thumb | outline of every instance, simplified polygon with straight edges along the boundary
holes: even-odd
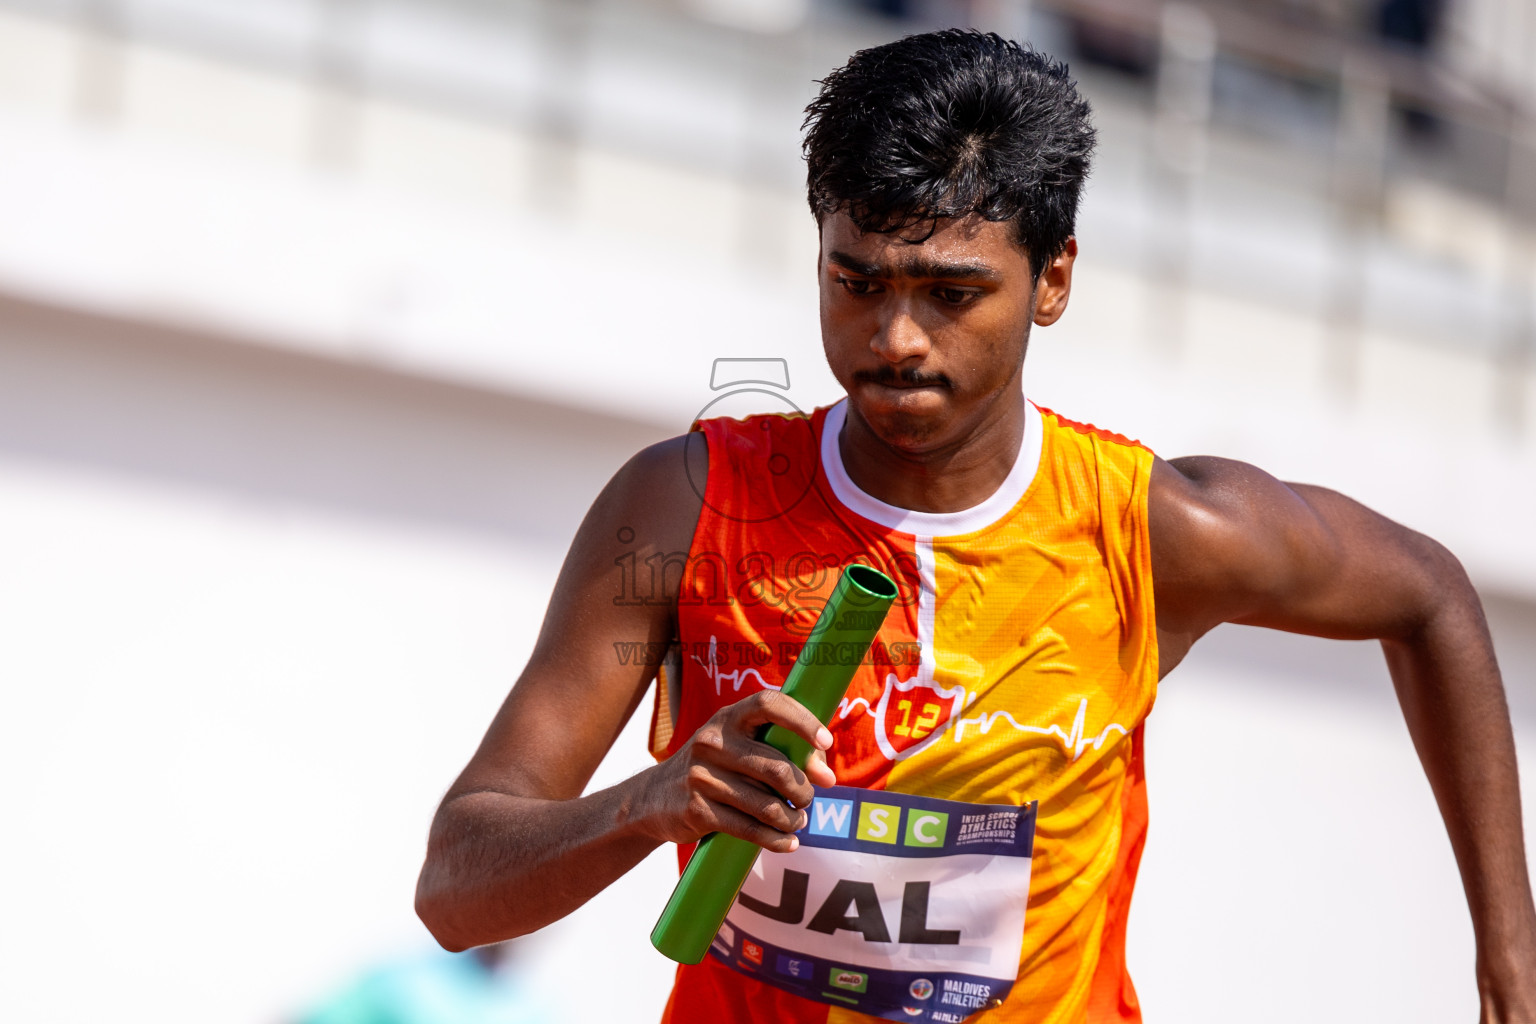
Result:
[[[807,760],[804,771],[808,779],[813,785],[824,788],[836,785],[836,775],[827,764],[824,751],[818,750],[813,750]]]

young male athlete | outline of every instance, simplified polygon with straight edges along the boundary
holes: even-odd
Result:
[[[746,838],[766,850],[704,963],[679,969],[667,1021],[836,1022],[871,1019],[1097,1022],[1141,1019],[1123,957],[1127,914],[1147,823],[1141,733],[1159,681],[1211,627],[1231,621],[1329,637],[1379,640],[1458,860],[1475,929],[1483,1022],[1536,1022],[1536,926],[1523,848],[1514,747],[1498,671],[1477,597],[1457,561],[1441,546],[1327,489],[1283,483],[1250,466],[1207,456],[1163,461],[1137,443],[1035,406],[1025,398],[1021,374],[1031,324],[1050,325],[1066,310],[1076,249],[1072,224],[1093,141],[1087,110],[1062,66],[995,36],[950,30],[864,50],[827,78],[806,122],[810,202],[820,227],[820,308],[826,357],[847,398],[814,414],[713,421],[638,454],[599,495],[572,544],[531,661],[435,818],[416,905],[439,942],[454,950],[530,932],[569,913],[666,841],[686,845],[715,830]],[[844,563],[881,567],[902,591],[829,729],[776,691]],[[580,791],[659,671],[651,769],[600,793]],[[794,729],[819,750],[803,773],[752,736],[766,722]]]

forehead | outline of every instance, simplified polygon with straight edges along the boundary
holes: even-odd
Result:
[[[919,272],[936,264],[982,264],[1004,273],[1022,267],[1028,274],[1028,256],[1018,243],[1014,225],[1007,221],[990,221],[976,213],[960,218],[940,218],[937,223],[926,221],[902,232],[865,232],[844,212],[824,216],[821,227],[821,253],[824,258],[836,252],[858,257],[858,261],[896,273],[922,276]]]

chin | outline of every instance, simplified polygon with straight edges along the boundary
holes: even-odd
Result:
[[[862,385],[857,395],[850,395],[850,400],[873,432],[885,443],[900,450],[919,451],[927,447],[935,437],[943,434],[952,416],[952,410],[947,391],[935,388],[894,388],[881,385]]]

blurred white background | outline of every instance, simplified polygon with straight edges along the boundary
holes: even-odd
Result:
[[[991,26],[1067,58],[1095,107],[1103,143],[1082,214],[1077,287],[1065,321],[1035,335],[1027,388],[1038,402],[1144,440],[1163,456],[1215,452],[1347,492],[1451,545],[1486,595],[1526,764],[1536,752],[1536,234],[1536,4],[1529,0],[1268,0],[1250,3],[685,0],[0,0],[0,757],[7,813],[0,937],[0,1014],[22,1021],[285,1022],[366,965],[431,943],[410,909],[428,820],[528,653],[565,546],[596,490],[635,448],[682,430],[707,400],[714,357],[785,356],[800,407],[836,400],[816,334],[813,225],[800,194],[799,113],[819,77],[858,47],[942,23]],[[1452,858],[1376,649],[1224,627],[1167,680],[1147,732],[1153,822],[1131,926],[1130,961],[1149,1021],[1474,1020],[1471,934]],[[571,918],[518,945],[522,973],[567,1022],[656,1019],[671,977],[646,938],[675,872],[667,849]],[[592,785],[608,784],[646,765],[644,706]]]

